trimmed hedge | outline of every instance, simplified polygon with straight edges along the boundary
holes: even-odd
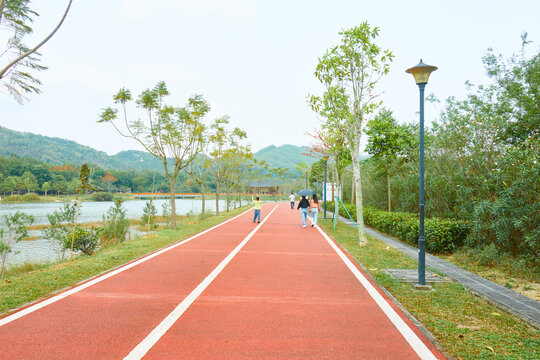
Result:
[[[417,214],[406,213],[402,212],[389,212],[380,210],[373,207],[364,207],[363,214],[365,224],[380,231],[394,236],[413,246],[417,246],[419,234],[419,219]],[[462,246],[469,231],[469,226],[465,221],[434,218],[425,218],[424,223],[425,229],[426,251],[434,253],[447,253],[452,252]],[[355,205],[345,204],[350,215],[356,222],[356,209]],[[333,202],[327,202],[327,211],[334,212],[334,206]],[[341,204],[340,207],[340,215],[347,217],[347,215]]]

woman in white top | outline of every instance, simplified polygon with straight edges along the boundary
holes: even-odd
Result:
[[[310,208],[311,212],[311,220],[312,222],[311,227],[313,227],[317,225],[317,219],[318,213],[320,210],[320,205],[316,194],[315,193],[309,203]]]

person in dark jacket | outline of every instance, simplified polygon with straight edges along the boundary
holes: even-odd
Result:
[[[306,196],[302,196],[301,200],[299,202],[297,209],[299,209],[301,214],[303,226],[305,229],[306,225],[306,221],[308,214],[309,205],[309,201],[306,198]]]

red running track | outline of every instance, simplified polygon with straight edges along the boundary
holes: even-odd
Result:
[[[380,290],[376,289],[324,233],[315,228],[302,228],[298,210],[290,210],[289,203],[263,205],[261,225],[252,224],[252,210],[189,241],[115,271],[101,278],[20,311],[0,320],[0,359],[206,359],[260,359],[264,358],[333,359],[444,359],[444,357]]]

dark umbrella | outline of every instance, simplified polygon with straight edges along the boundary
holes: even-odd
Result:
[[[304,189],[297,192],[298,195],[303,196],[311,196],[315,194],[316,194],[316,192],[312,190],[308,189]]]

